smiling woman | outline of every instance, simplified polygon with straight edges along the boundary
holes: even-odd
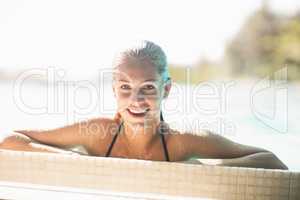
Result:
[[[77,145],[84,147],[88,154],[92,156],[107,156],[136,159],[179,162],[188,160],[192,157],[218,159],[217,162],[211,162],[208,164],[264,168],[279,169],[288,169],[274,154],[264,149],[238,144],[212,132],[204,130],[199,130],[196,132],[180,131],[169,128],[168,123],[163,121],[162,112],[162,102],[168,97],[172,84],[168,71],[166,55],[158,45],[149,41],[139,41],[117,53],[113,63],[114,70],[112,86],[117,103],[117,110],[114,118],[98,118],[50,130],[17,130],[13,133],[5,138],[0,144],[0,148],[7,149],[29,151],[43,151],[60,153],[59,149],[71,147]],[[56,149],[43,147],[43,144],[58,148]],[[39,146],[33,144],[33,142],[40,142]]]

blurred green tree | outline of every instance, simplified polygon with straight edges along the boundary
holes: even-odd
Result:
[[[280,21],[276,15],[270,11],[269,7],[265,4],[261,8],[248,18],[248,19],[242,27],[239,32],[234,38],[227,46],[225,52],[226,59],[231,68],[234,75],[238,75],[243,74],[253,75],[267,72],[266,67],[272,58],[271,54],[272,54],[274,47],[274,43],[269,40],[269,36],[276,36],[279,31]]]
[[[288,66],[288,78],[294,80],[300,78],[300,14],[291,17],[281,16],[276,14],[271,11],[267,4],[263,4],[261,8],[249,17],[239,32],[227,46],[225,52],[225,60],[233,75],[263,76],[272,74],[274,71],[286,66]]]
[[[274,49],[271,55],[271,63],[274,69],[282,68],[280,67],[284,66],[288,66],[288,75],[289,79],[294,80],[300,78],[300,15],[296,15],[287,21],[281,28],[279,34],[273,37],[270,37],[270,42],[274,43]]]
[[[210,79],[218,78],[222,77],[222,79],[227,78],[230,76],[247,77],[260,76],[258,77],[272,76],[276,70],[288,66],[288,80],[300,80],[300,11],[293,16],[288,16],[280,15],[272,11],[268,5],[266,0],[259,9],[249,16],[240,30],[230,42],[226,45],[225,50],[224,59],[220,62],[218,62],[204,58],[199,59],[199,62],[194,65],[190,69],[190,83],[196,83]],[[171,65],[170,70],[174,80],[187,83],[187,69],[182,66]]]

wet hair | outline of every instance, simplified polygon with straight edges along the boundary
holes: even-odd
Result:
[[[167,64],[167,58],[164,52],[161,47],[153,42],[146,40],[139,40],[141,41],[136,41],[124,47],[116,53],[113,63],[114,68],[118,66],[120,62],[124,59],[131,58],[139,59],[137,60],[149,59],[152,64],[157,68],[159,74],[162,76],[163,80],[168,80],[169,78],[169,74]]]

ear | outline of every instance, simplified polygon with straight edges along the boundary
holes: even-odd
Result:
[[[166,83],[164,87],[164,93],[163,98],[167,98],[169,94],[171,89],[172,83],[171,79],[169,78]]]

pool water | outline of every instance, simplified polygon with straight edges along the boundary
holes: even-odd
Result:
[[[199,85],[174,84],[168,99],[163,104],[162,108],[165,120],[174,128],[194,131],[196,133],[201,129],[209,129],[228,138],[241,143],[265,148],[273,152],[292,170],[300,171],[300,161],[297,156],[300,151],[300,126],[298,120],[300,116],[300,99],[299,95],[300,84],[292,83],[282,88],[269,88],[257,91],[253,90],[257,85],[259,80],[235,80],[233,81],[212,81]],[[66,84],[49,85],[31,82],[25,82],[21,85],[15,85],[11,82],[0,82],[0,89],[1,93],[0,104],[1,135],[3,136],[13,129],[42,129],[58,127],[94,117],[105,116],[113,116],[116,108],[116,102],[109,82],[87,84],[82,82]]]

